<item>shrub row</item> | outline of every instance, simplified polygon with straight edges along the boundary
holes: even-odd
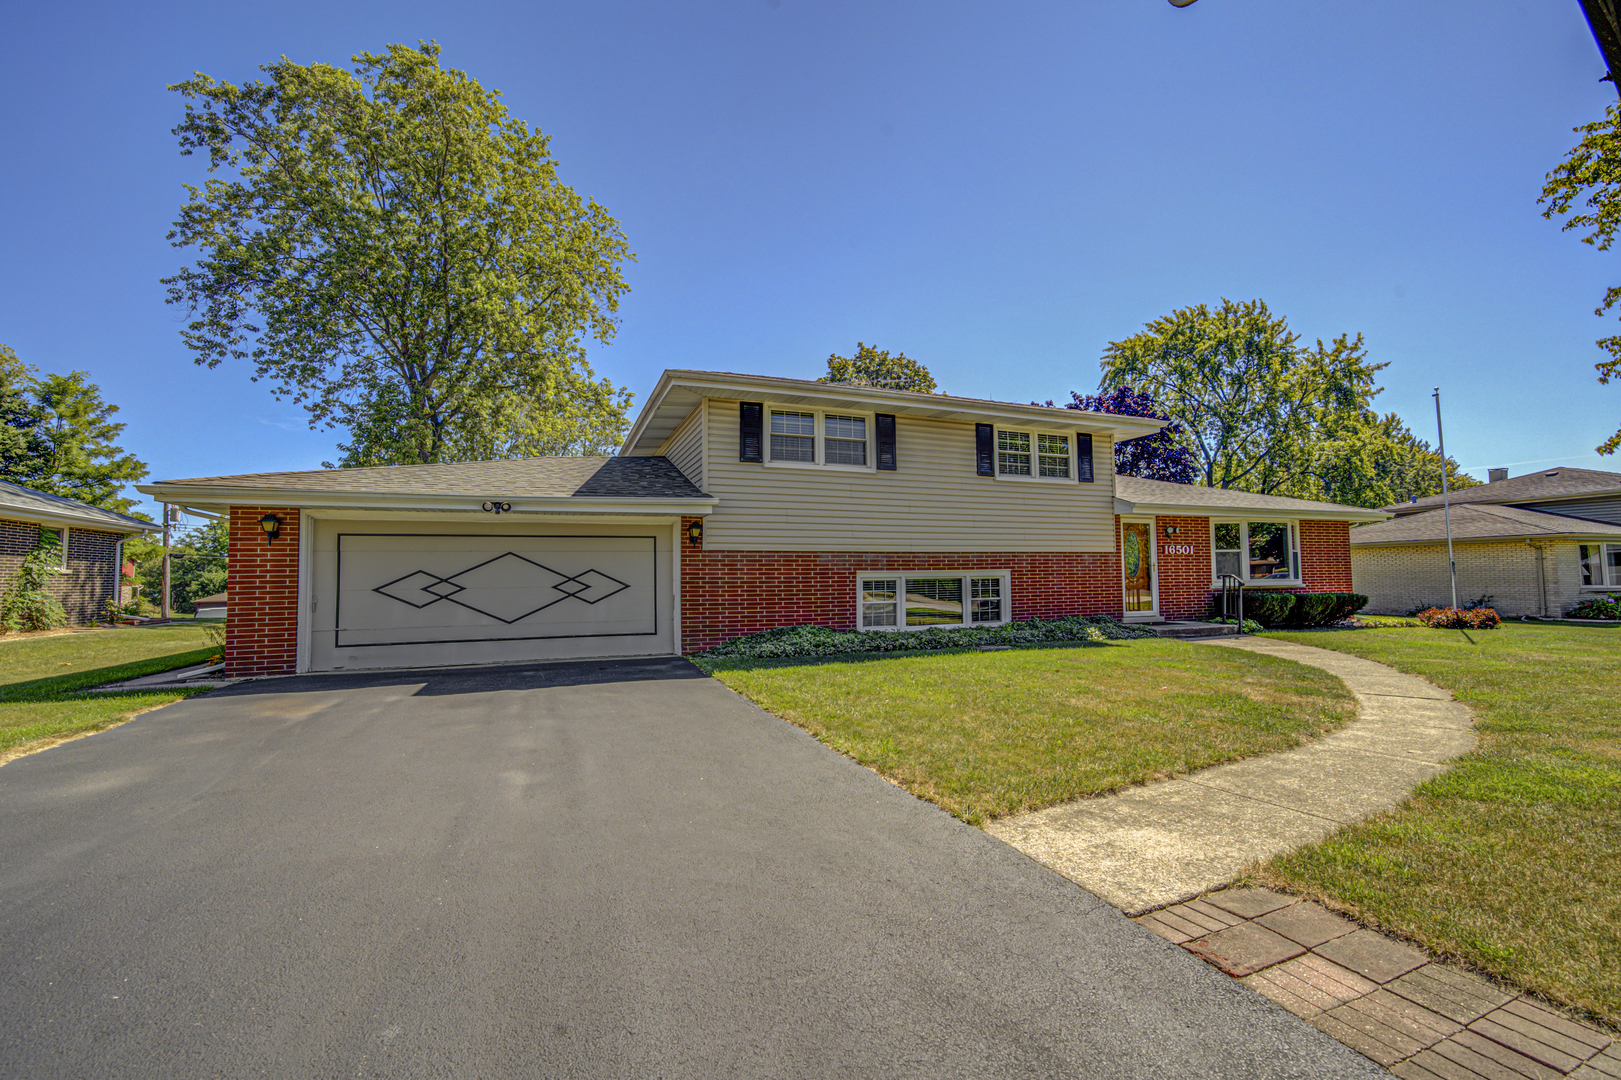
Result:
[[[1414,616],[1425,625],[1434,628],[1477,629],[1488,629],[1497,628],[1500,624],[1501,620],[1496,610],[1488,607],[1481,607],[1468,609],[1445,607],[1443,608],[1429,608],[1419,612]]]
[[[1583,601],[1570,611],[1568,615],[1575,618],[1616,620],[1621,620],[1621,594],[1612,594],[1605,598],[1591,598]]]
[[[823,656],[845,654],[966,648],[982,645],[1011,645],[1156,637],[1150,629],[1124,625],[1107,616],[1070,616],[1047,620],[1035,619],[996,626],[936,628],[913,631],[841,631],[814,625],[786,627],[738,637],[695,655],[699,660],[756,659]]]
[[[1360,594],[1327,592],[1319,593],[1296,593],[1257,590],[1244,592],[1244,615],[1247,621],[1252,619],[1265,627],[1313,627],[1330,625],[1343,621],[1368,604],[1368,597]]]

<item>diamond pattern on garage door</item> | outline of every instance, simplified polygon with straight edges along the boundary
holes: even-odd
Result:
[[[510,551],[451,575],[441,576],[419,569],[371,590],[419,610],[440,602],[451,603],[509,625],[570,599],[593,605],[629,588],[628,584],[594,568],[570,575]],[[536,607],[526,598],[533,589],[547,587],[562,594]],[[456,597],[470,590],[477,590],[482,599],[478,605]]]

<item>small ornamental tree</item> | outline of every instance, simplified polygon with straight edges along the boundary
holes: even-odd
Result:
[[[67,615],[61,603],[48,592],[47,586],[53,570],[61,565],[61,547],[54,542],[43,542],[26,555],[0,600],[0,624],[9,632],[47,630],[67,624]]]
[[[1172,423],[1156,434],[1118,442],[1115,447],[1115,470],[1116,474],[1183,484],[1194,484],[1198,474],[1197,463],[1186,445],[1182,425]],[[1152,394],[1121,385],[1108,394],[1084,395],[1072,392],[1072,401],[1063,407],[1073,410],[1162,419],[1171,419],[1158,409]]]

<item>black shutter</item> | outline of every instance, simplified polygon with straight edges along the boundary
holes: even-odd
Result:
[[[981,476],[995,476],[994,431],[993,424],[976,424],[976,456],[977,474]]]
[[[755,402],[740,402],[739,448],[739,461],[744,462],[763,463],[763,403]]]
[[[884,471],[897,471],[896,440],[896,419],[894,415],[884,414],[875,414],[876,454],[876,469]]]
[[[1088,433],[1077,433],[1076,441],[1077,478],[1079,482],[1088,483],[1094,482],[1093,441],[1093,436]]]

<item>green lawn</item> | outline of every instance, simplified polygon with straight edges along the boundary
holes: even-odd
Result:
[[[769,711],[804,728],[823,742],[971,823],[1089,796],[1247,756],[1298,746],[1355,715],[1354,700],[1337,679],[1310,668],[1255,654],[1165,640],[1134,640],[1107,645],[1021,648],[1006,651],[899,654],[814,661],[732,661],[704,665],[721,681]]]
[[[181,699],[196,690],[99,694],[87,692],[90,687],[203,662],[213,654],[202,628],[167,626],[0,639],[0,763],[53,744],[64,738],[104,730],[138,713]]]
[[[1476,712],[1480,745],[1396,809],[1264,866],[1259,880],[1324,899],[1350,913],[1576,1008],[1612,1025],[1621,1025],[1621,629],[1509,623],[1490,631],[1384,629],[1329,633],[1275,633],[1267,636],[1364,656],[1445,686]]]

